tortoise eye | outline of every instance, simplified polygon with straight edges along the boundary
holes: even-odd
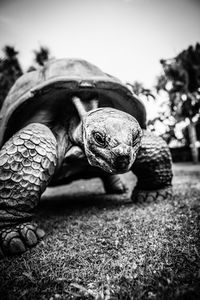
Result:
[[[103,147],[104,146],[106,145],[106,140],[104,136],[100,133],[99,132],[95,132],[93,135],[96,142],[98,144]]]

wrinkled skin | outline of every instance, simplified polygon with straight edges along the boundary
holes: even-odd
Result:
[[[136,158],[137,153],[140,145],[142,135],[142,131],[136,119],[130,115],[112,108],[102,108],[93,110],[86,115],[83,120],[83,142],[86,156],[89,163],[93,166],[99,167],[108,173],[115,174],[124,173],[128,171],[131,167]]]

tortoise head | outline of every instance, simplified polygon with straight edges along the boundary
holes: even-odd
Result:
[[[83,142],[85,153],[89,163],[93,166],[102,168],[105,171],[111,173],[124,173],[129,170],[135,160],[140,144],[142,135],[142,131],[136,119],[132,116],[124,112],[108,107],[94,109],[85,114],[82,120],[83,127]]]

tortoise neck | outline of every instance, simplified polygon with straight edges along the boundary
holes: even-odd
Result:
[[[87,112],[80,98],[79,98],[75,96],[72,98],[72,101],[76,108],[78,112],[80,119],[82,120],[85,114],[87,114]]]
[[[80,148],[84,149],[83,136],[83,123],[81,120],[80,123],[76,126],[75,127],[73,126],[75,128],[72,128],[71,133],[71,137],[72,143],[79,146]]]
[[[76,109],[81,120],[83,121],[84,117],[91,111],[98,109],[99,102],[98,99],[91,99],[87,105],[84,104],[84,103],[79,97],[75,96],[73,98],[72,96],[72,101]]]
[[[66,135],[66,131],[63,127],[59,126],[57,126],[52,129],[52,131],[53,133],[56,138],[57,142],[57,151],[58,161],[56,169],[59,169],[62,163],[66,152],[68,147],[69,147],[69,141]]]

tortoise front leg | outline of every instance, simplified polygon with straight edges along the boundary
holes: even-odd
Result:
[[[135,162],[132,167],[132,172],[136,175],[138,180],[132,196],[133,200],[140,201],[150,201],[158,199],[162,199],[170,197],[172,194],[172,163],[171,156],[168,145],[166,143],[162,138],[157,136],[150,132],[144,130],[144,134],[142,140],[141,147],[139,151]]]
[[[122,179],[118,174],[111,175],[109,174],[104,174],[101,178],[103,182],[104,188],[106,192],[106,193],[111,194],[120,194],[127,193],[129,191],[129,187],[128,186]]]
[[[45,189],[54,173],[57,161],[56,140],[49,128],[44,125],[37,123],[32,123],[22,129],[6,142],[0,152],[0,255],[15,254],[22,253],[28,248],[38,243],[39,239],[44,236],[43,230],[39,229],[37,225],[29,222],[32,218],[33,210],[37,205],[41,195]]]

